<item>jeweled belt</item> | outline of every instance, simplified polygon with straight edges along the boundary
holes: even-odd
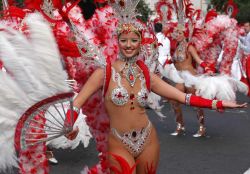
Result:
[[[151,124],[150,120],[147,126],[147,127],[140,129],[136,130],[132,130],[124,133],[122,134],[119,133],[115,128],[111,128],[111,130],[114,136],[115,136],[124,144],[126,148],[135,158],[139,156],[140,154],[144,149],[145,144],[147,139],[150,134],[151,130]]]

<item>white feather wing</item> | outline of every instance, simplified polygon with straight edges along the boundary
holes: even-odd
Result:
[[[42,18],[39,14],[31,14],[26,19],[28,27],[30,28],[30,36],[28,39],[22,32],[14,31],[7,26],[4,26],[5,30],[0,32],[0,56],[6,68],[10,75],[2,71],[0,73],[0,133],[0,170],[5,170],[13,166],[17,166],[16,156],[14,146],[14,139],[15,129],[18,121],[25,111],[37,102],[56,94],[61,93],[69,92],[70,89],[65,81],[67,79],[67,75],[63,68],[55,40],[49,26]]]

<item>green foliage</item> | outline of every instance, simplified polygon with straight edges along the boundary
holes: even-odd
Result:
[[[143,22],[147,22],[149,17],[152,13],[151,9],[149,8],[148,4],[146,4],[144,0],[141,0],[138,5],[137,8],[138,13],[142,15],[137,18],[141,19]]]
[[[22,5],[24,0],[15,0],[14,2],[16,3],[14,4],[20,7],[22,7]],[[2,10],[2,0],[0,0],[0,10]]]
[[[247,21],[250,21],[250,15],[249,11],[250,7],[250,1],[248,0],[234,0],[234,1],[238,6],[239,11],[237,16],[236,19],[237,19],[239,23],[243,23]],[[225,7],[228,1],[229,0],[211,0],[212,5],[213,4],[217,11],[222,12],[224,12]]]

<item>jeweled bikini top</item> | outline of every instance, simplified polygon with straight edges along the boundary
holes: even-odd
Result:
[[[141,89],[136,95],[132,93],[129,93],[125,87],[124,88],[121,82],[121,77],[120,73],[116,72],[115,68],[113,66],[112,69],[112,79],[116,84],[117,82],[117,87],[112,90],[111,95],[111,99],[114,104],[120,106],[124,105],[130,101],[131,101],[131,110],[134,110],[133,101],[136,97],[137,101],[141,107],[145,107],[147,102],[148,97],[148,93],[149,93],[146,87],[145,86],[145,80],[144,76],[142,72],[138,73],[139,78],[141,82]],[[132,75],[127,78],[135,78],[137,77],[133,77]]]
[[[188,45],[186,41],[182,41],[177,47],[175,53],[174,51],[173,60],[177,62],[182,62],[186,59],[186,55],[187,47]]]

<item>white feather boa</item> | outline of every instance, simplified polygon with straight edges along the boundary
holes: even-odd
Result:
[[[8,73],[1,71],[0,74],[0,127],[0,172],[14,166],[18,167],[14,144],[14,138],[15,130],[18,120],[27,109],[36,103],[44,99],[60,93],[68,92],[71,90],[66,83],[67,75],[62,66],[59,52],[54,38],[49,25],[44,20],[40,14],[31,14],[26,17],[25,22],[30,30],[29,31],[29,37],[18,31],[16,31],[5,25],[0,23],[0,28],[4,28],[4,31],[0,31],[0,56]]]
[[[194,86],[196,90],[196,95],[201,96],[208,99],[213,99],[215,98],[221,100],[235,101],[236,99],[236,91],[246,94],[248,93],[248,88],[245,84],[240,81],[233,78],[227,75],[219,75],[215,76],[199,75],[195,76],[191,74],[187,71],[183,71],[179,72],[180,76],[184,79],[186,87],[190,87]]]

